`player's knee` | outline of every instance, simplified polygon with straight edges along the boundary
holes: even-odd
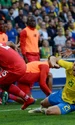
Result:
[[[44,106],[44,101],[41,101],[40,103],[43,108]]]
[[[47,98],[42,101],[40,102],[42,103],[40,103],[42,107],[47,108],[51,105],[50,104],[48,101],[48,98]]]
[[[46,101],[42,100],[44,101],[40,101],[42,102],[40,103],[42,107],[46,108],[47,106],[48,108]]]

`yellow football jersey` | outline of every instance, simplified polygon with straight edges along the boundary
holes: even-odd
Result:
[[[62,92],[62,99],[66,102],[70,103],[71,104],[75,104],[75,76],[73,74],[73,69],[72,71],[73,63],[74,62],[68,62],[61,59],[61,60],[58,61],[58,64],[62,67],[66,69],[66,83]]]

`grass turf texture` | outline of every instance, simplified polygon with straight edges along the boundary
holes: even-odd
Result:
[[[0,108],[0,125],[74,125],[75,123],[75,112],[67,114],[68,115],[61,115],[57,116],[55,115],[47,116],[43,114],[39,113],[38,114],[34,113],[35,114],[29,114],[28,112],[29,108],[34,109],[32,108],[39,107],[39,103],[40,101],[39,99],[36,103],[36,104],[33,105],[28,107],[28,109],[24,110],[25,111],[20,110],[21,105],[20,105],[16,103],[11,103],[10,105],[10,103],[7,105],[1,105]]]

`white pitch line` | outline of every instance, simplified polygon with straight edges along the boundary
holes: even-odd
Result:
[[[0,110],[0,112],[4,112],[11,111],[20,111],[22,109],[7,109],[5,110]],[[24,109],[26,110],[30,110],[32,108],[26,108],[28,109]]]

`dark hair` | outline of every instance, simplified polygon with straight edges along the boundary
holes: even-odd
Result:
[[[29,15],[27,19],[27,23],[28,25],[30,21],[31,23],[32,19],[34,19],[36,18],[32,15],[30,17]]]
[[[8,9],[9,11],[14,8],[10,7]]]
[[[69,42],[72,38],[71,37],[67,39],[66,42],[66,44],[68,40]]]
[[[48,58],[49,61],[50,59],[50,57],[54,55],[49,55]]]
[[[29,4],[25,3],[24,6],[29,6]]]

